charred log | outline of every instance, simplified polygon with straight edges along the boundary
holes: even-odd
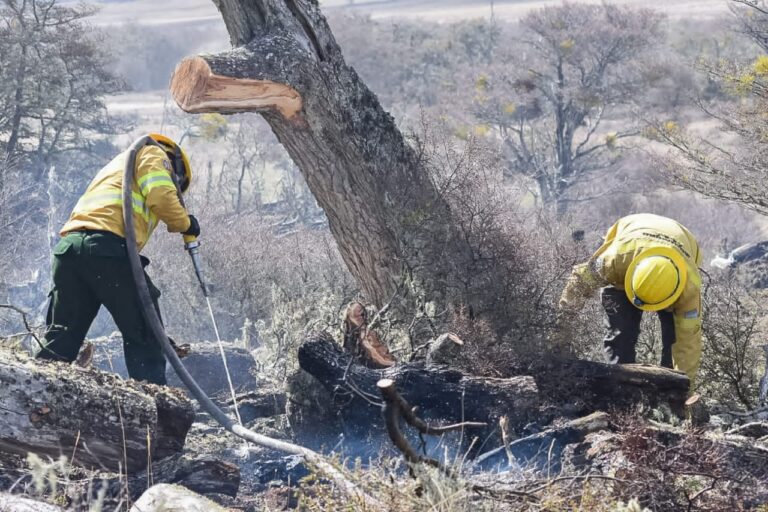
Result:
[[[327,333],[312,333],[299,350],[299,363],[302,369],[316,378],[333,396],[338,413],[345,419],[347,424],[353,425],[362,433],[369,432],[372,424],[380,423],[377,382],[383,378],[392,380],[408,403],[418,407],[419,415],[428,420],[448,423],[479,422],[495,425],[501,416],[507,415],[514,426],[522,426],[536,416],[539,405],[538,391],[532,377],[490,378],[468,376],[457,371],[445,368],[427,368],[421,363],[402,364],[383,370],[374,370],[358,365],[350,364],[350,356],[344,352]],[[478,427],[468,427],[467,431],[472,435],[482,432]],[[379,425],[383,432],[384,425]]]
[[[51,363],[31,360],[24,355],[0,352],[0,433],[0,450],[24,455],[31,452],[56,458],[63,453],[76,465],[92,468],[133,472],[146,469],[148,458],[158,460],[181,451],[194,417],[193,405],[181,391],[171,388],[123,380],[116,376],[92,369],[85,369],[62,363]]]
[[[351,363],[349,358],[327,333],[312,333],[298,351],[300,367],[320,382],[333,396],[335,410],[346,424],[356,426],[362,432],[368,431],[370,424],[381,420],[372,411],[377,407],[378,391],[375,383],[382,378],[392,379],[406,400],[417,407],[425,418],[444,422],[479,421],[495,426],[503,415],[508,415],[511,428],[514,432],[537,416],[541,402],[545,402],[561,416],[589,414],[597,410],[616,410],[635,411],[640,404],[668,406],[675,414],[683,415],[688,391],[688,379],[684,374],[663,368],[640,365],[614,365],[580,360],[552,360],[516,370],[529,372],[533,377],[489,378],[470,376],[444,366],[426,366],[420,362],[400,364],[386,370],[375,370]]]
[[[642,403],[654,407],[666,403],[674,413],[680,416],[684,415],[685,403],[689,390],[689,378],[683,373],[657,366],[637,364],[614,365],[591,361],[559,359],[543,359],[519,370],[533,375],[540,392],[545,400],[561,406],[566,405],[573,410],[573,414],[588,414],[597,410],[634,410]]]

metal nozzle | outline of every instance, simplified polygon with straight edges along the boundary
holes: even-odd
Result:
[[[190,255],[196,275],[205,298],[209,296],[209,291],[204,278],[199,252],[200,243],[195,236],[191,240],[187,241],[185,236],[185,248]]]

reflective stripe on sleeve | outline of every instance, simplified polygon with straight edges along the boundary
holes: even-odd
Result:
[[[145,196],[152,190],[156,188],[175,188],[175,185],[171,177],[167,172],[161,171],[155,171],[147,174],[139,179],[138,182],[142,195]]]

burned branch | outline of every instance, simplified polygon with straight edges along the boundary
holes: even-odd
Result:
[[[401,417],[410,425],[417,429],[421,434],[432,435],[438,435],[449,432],[460,430],[467,427],[485,427],[486,423],[474,422],[464,422],[452,425],[438,427],[429,425],[416,415],[413,408],[397,391],[394,381],[390,379],[380,379],[377,384],[384,401],[384,413],[387,430],[390,438],[398,449],[402,452],[406,460],[411,464],[424,463],[439,469],[448,475],[452,475],[450,471],[437,460],[418,454],[403,435],[399,426],[399,421]]]

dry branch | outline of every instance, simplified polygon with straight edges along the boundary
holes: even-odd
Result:
[[[412,406],[398,393],[393,380],[389,379],[380,379],[377,384],[385,403],[384,412],[388,435],[398,449],[402,452],[408,462],[413,464],[424,463],[433,466],[450,475],[450,471],[437,460],[418,454],[403,435],[399,427],[400,416],[409,424],[417,429],[420,433],[430,435],[437,435],[470,427],[485,427],[486,423],[474,422],[464,422],[457,424],[439,427],[431,426],[416,416]]]
[[[550,428],[538,433],[518,439],[481,455],[476,460],[477,464],[490,460],[504,452],[518,453],[515,459],[525,459],[531,455],[536,455],[554,443],[562,445],[583,441],[587,434],[609,428],[609,415],[603,412],[596,412],[585,417],[570,421],[561,426]]]

